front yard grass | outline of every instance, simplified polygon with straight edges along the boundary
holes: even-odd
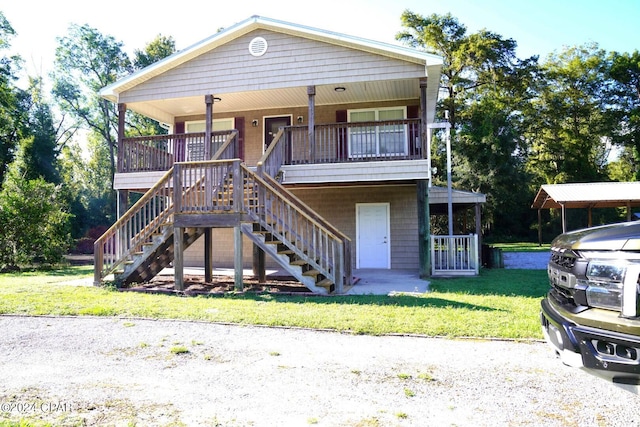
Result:
[[[541,339],[539,320],[539,304],[547,289],[546,273],[542,270],[507,270],[503,269],[483,270],[479,277],[431,280],[431,292],[422,295],[374,296],[343,296],[327,297],[263,294],[228,295],[213,297],[187,297],[121,292],[112,289],[69,285],[58,283],[91,276],[92,267],[69,267],[61,270],[0,275],[0,314],[25,315],[80,316],[86,315],[128,318],[177,319],[198,321],[335,330],[359,334],[412,334],[432,336],[518,339]]]

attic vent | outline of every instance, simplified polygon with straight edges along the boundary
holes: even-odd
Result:
[[[268,45],[267,41],[262,37],[255,37],[249,44],[249,51],[252,56],[257,57],[264,55],[267,51]]]

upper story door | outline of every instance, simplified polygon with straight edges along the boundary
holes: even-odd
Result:
[[[264,125],[264,148],[267,149],[277,134],[281,127],[291,126],[292,116],[280,116],[276,117],[264,117]]]

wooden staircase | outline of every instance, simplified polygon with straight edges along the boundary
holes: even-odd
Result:
[[[260,176],[236,159],[219,161],[178,163],[151,189],[111,228],[95,244],[96,264],[95,284],[100,283],[106,275],[112,273],[118,283],[148,282],[175,259],[175,229],[183,230],[183,248],[187,247],[200,237],[208,226],[220,226],[220,218],[231,218],[236,222],[224,224],[239,228],[251,241],[274,259],[276,263],[313,292],[322,294],[339,293],[351,282],[349,241],[272,178]],[[185,226],[195,219],[197,225]],[[173,191],[181,187],[181,192]]]
[[[251,224],[242,224],[242,231],[251,241],[259,247],[297,280],[311,291],[315,293],[326,294],[332,293],[336,290],[335,283],[313,267],[307,257],[301,257],[270,232],[258,223]]]

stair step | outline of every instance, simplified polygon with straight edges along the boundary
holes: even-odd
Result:
[[[326,278],[316,283],[316,286],[325,288],[329,290],[331,292],[333,291],[332,287],[335,287],[335,284],[330,279]]]
[[[309,270],[302,273],[304,276],[315,277],[316,277],[321,274],[321,272],[317,270],[313,269],[311,270]]]
[[[304,260],[300,259],[296,260],[294,260],[289,263],[292,265],[299,266],[303,266],[308,264],[308,262]]]

